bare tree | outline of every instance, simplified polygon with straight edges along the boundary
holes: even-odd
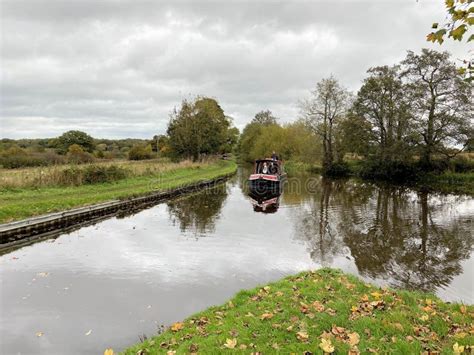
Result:
[[[348,91],[340,85],[338,81],[332,75],[328,78],[324,79],[317,83],[315,90],[311,92],[311,96],[300,103],[301,111],[303,118],[307,124],[315,133],[321,137],[323,145],[323,171],[328,172],[332,168],[334,161],[334,132],[337,125],[347,112],[349,105],[349,101],[350,95]]]

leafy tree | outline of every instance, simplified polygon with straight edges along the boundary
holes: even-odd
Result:
[[[221,153],[228,139],[228,130],[230,126],[229,119],[225,116],[224,112],[216,100],[205,97],[201,97],[191,102],[184,100],[179,111],[174,111],[171,116],[167,131],[172,149],[177,156],[184,157],[191,157],[196,161],[204,154],[212,154]]]
[[[276,118],[270,110],[264,110],[257,113],[251,123],[255,123],[260,124],[265,126],[278,124],[278,118]]]
[[[371,123],[365,119],[353,113],[349,113],[339,124],[338,137],[340,141],[339,146],[343,153],[354,153],[360,156],[366,157],[373,152],[376,142],[376,138],[372,129]]]
[[[323,145],[323,171],[327,172],[331,170],[334,162],[334,153],[335,147],[334,132],[337,125],[347,112],[350,96],[349,92],[339,84],[339,82],[332,76],[322,80],[316,85],[316,89],[311,92],[311,97],[301,103],[301,108],[302,114],[308,125],[315,133],[321,137]]]
[[[71,130],[62,134],[61,136],[56,139],[55,144],[56,147],[60,153],[65,154],[68,150],[70,146],[75,144],[80,146],[86,151],[91,153],[94,149],[94,139],[85,132],[75,130]]]
[[[473,115],[472,100],[472,87],[461,77],[454,64],[450,60],[449,52],[439,52],[427,49],[423,49],[420,55],[409,50],[406,59],[402,62],[405,78],[407,82],[407,93],[414,112],[415,128],[422,138],[422,161],[426,166],[430,166],[433,154],[440,153],[450,156],[455,155],[450,153],[449,146],[460,146],[465,148],[473,133],[472,119]]]
[[[407,155],[407,144],[409,131],[410,117],[409,105],[405,97],[405,88],[399,76],[399,66],[388,67],[384,66],[368,69],[369,77],[365,79],[363,84],[357,94],[353,107],[354,111],[358,117],[362,118],[370,124],[372,135],[377,144],[380,158],[393,160],[402,158]]]

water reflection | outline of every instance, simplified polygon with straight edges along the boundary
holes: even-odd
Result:
[[[274,194],[270,193],[266,194],[261,194],[249,193],[248,195],[251,201],[253,208],[254,212],[269,213],[276,213],[278,210],[280,202],[280,194]]]
[[[372,279],[385,279],[391,286],[428,291],[435,291],[439,286],[448,286],[454,277],[464,272],[460,263],[470,257],[474,243],[472,219],[461,215],[457,206],[467,200],[472,204],[472,199],[460,196],[445,196],[431,195],[426,192],[416,193],[405,188],[396,188],[388,186],[380,187],[351,180],[332,180],[320,179],[318,188],[312,193],[285,191],[285,199],[300,204],[302,208],[294,210],[295,218],[295,238],[305,242],[312,259],[323,266],[332,266],[335,258],[342,257],[353,259],[359,274]]]
[[[172,200],[167,203],[168,212],[173,225],[178,225],[182,232],[191,230],[197,235],[201,235],[214,231],[216,222],[218,218],[224,202],[228,196],[227,187],[224,183],[215,187],[209,188],[202,192],[176,200]]]

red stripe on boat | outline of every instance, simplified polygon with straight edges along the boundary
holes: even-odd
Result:
[[[254,180],[261,179],[266,180],[277,181],[278,179],[278,177],[274,175],[262,174],[251,174],[249,178],[249,180]]]

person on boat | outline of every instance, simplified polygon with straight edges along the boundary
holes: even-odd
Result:
[[[266,162],[263,163],[263,164],[261,173],[266,174],[268,173],[268,166]]]
[[[274,150],[271,157],[273,161],[274,160],[277,161],[279,160],[278,156]]]

